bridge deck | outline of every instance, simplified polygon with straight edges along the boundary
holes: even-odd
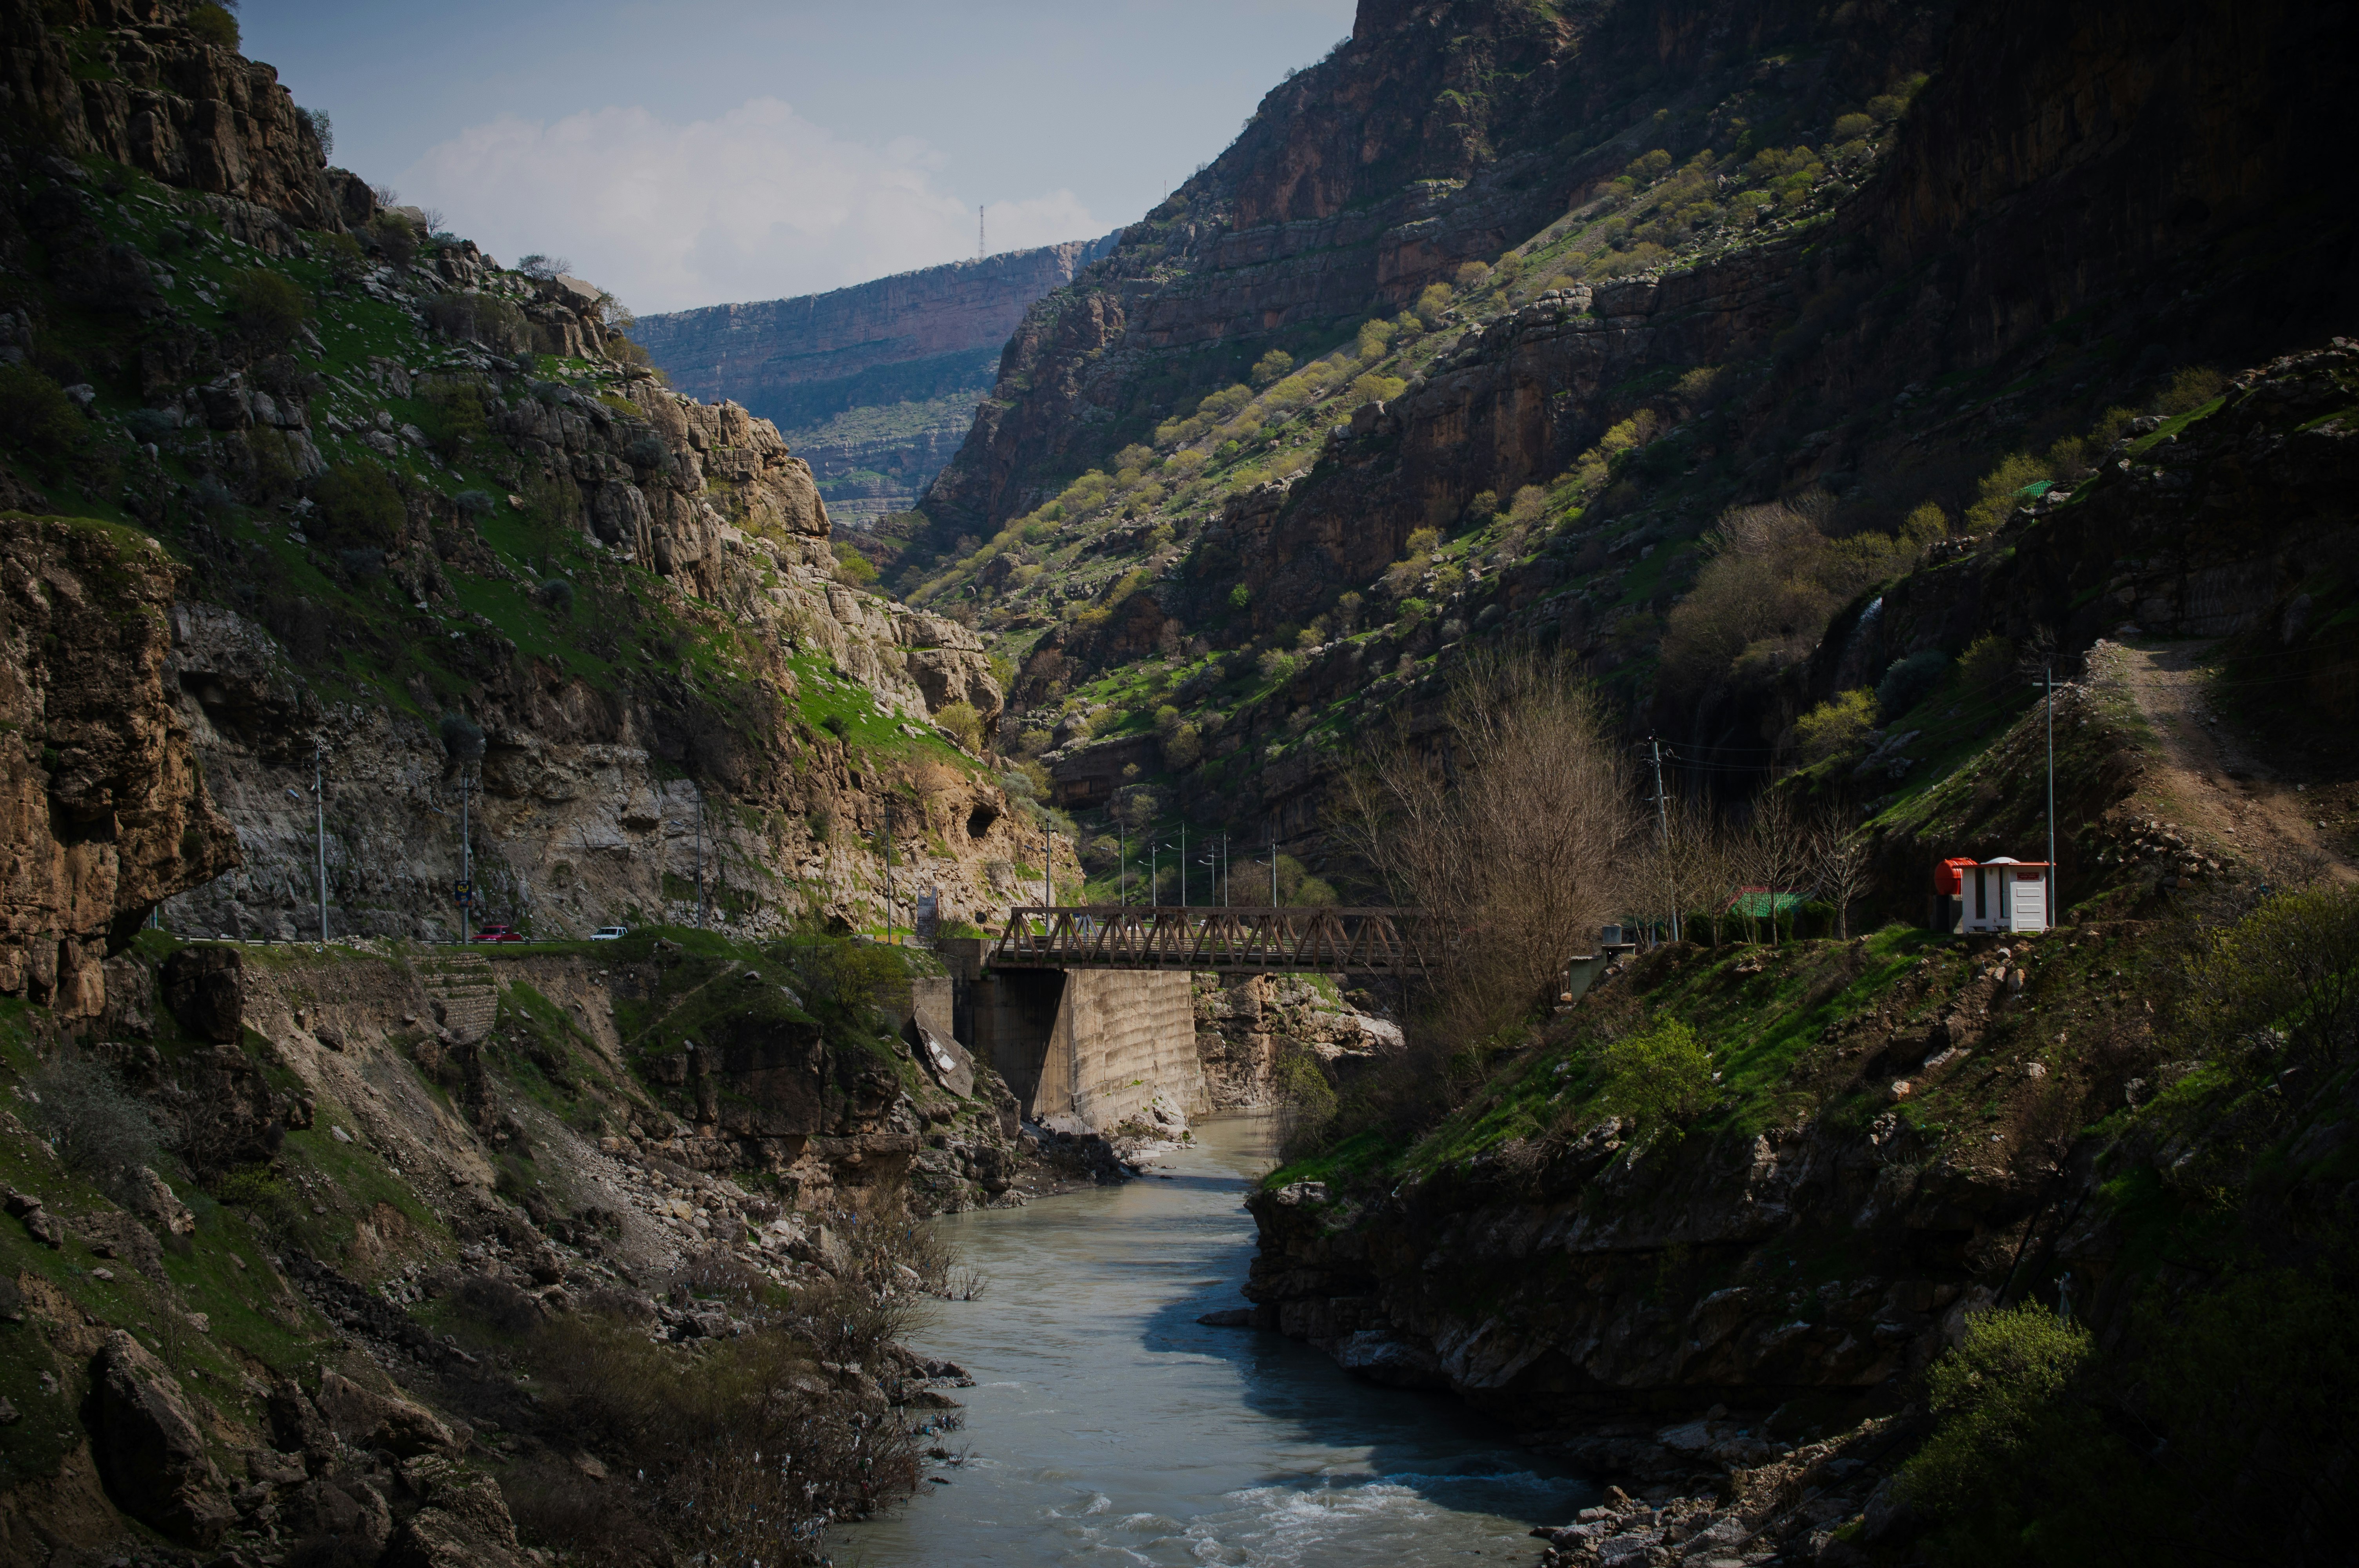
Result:
[[[1409,909],[1309,907],[1036,906],[1014,908],[988,958],[995,967],[1334,973],[1424,973],[1429,965],[1431,936],[1423,911]]]

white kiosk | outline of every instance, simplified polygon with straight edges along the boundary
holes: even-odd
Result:
[[[2049,862],[2023,862],[2010,857],[1999,857],[1988,861],[1960,866],[1960,917],[1956,929],[1964,933],[2040,932],[2049,928]]]

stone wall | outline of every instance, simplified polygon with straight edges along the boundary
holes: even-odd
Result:
[[[1138,1114],[1159,1094],[1188,1113],[1209,1108],[1187,973],[1177,971],[1071,971],[1002,968],[962,983],[965,1000],[957,1011],[961,1040],[1004,1077],[1025,1119],[1076,1130],[1107,1132]]]
[[[1069,974],[1059,1033],[1072,1066],[1072,1115],[1089,1130],[1109,1131],[1139,1114],[1160,1093],[1189,1112],[1205,1106],[1204,1082],[1196,1050],[1189,976],[1177,971],[1078,972]]]

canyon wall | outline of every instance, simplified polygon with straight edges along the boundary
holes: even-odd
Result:
[[[187,6],[164,0],[6,0],[0,4],[0,114],[43,126],[52,146],[68,157],[100,156],[143,170],[169,184],[263,206],[313,229],[334,231],[370,218],[375,205],[365,183],[348,171],[328,168],[318,137],[270,67],[205,41],[180,24]]]
[[[96,1017],[106,1004],[103,965],[162,898],[208,881],[239,863],[238,839],[205,789],[188,727],[175,709],[168,686],[168,610],[187,575],[147,539],[97,524],[0,515],[0,710],[8,742],[0,748],[0,812],[5,812],[5,881],[0,883],[0,992],[24,996],[68,1018]]]
[[[988,391],[1008,334],[1035,299],[1068,283],[1114,243],[1112,237],[1060,243],[913,271],[822,294],[642,316],[633,332],[677,386],[700,397],[734,399],[777,425],[809,459],[838,521],[857,525],[909,504],[962,441],[973,406]]]

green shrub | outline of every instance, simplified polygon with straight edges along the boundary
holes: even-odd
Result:
[[[33,1117],[64,1169],[113,1186],[119,1173],[155,1162],[167,1141],[149,1108],[124,1087],[111,1067],[68,1046],[47,1066],[31,1075],[30,1085],[38,1098]]]
[[[1273,348],[1258,359],[1254,365],[1249,378],[1253,385],[1259,387],[1266,386],[1284,377],[1293,370],[1295,362],[1293,356],[1281,349]]]
[[[797,975],[804,1009],[822,1020],[854,1026],[865,1035],[875,1032],[875,1011],[881,1008],[907,1008],[911,986],[907,968],[896,949],[842,942],[821,941],[788,944],[782,954]]]
[[[44,460],[53,460],[70,454],[82,443],[88,430],[85,417],[58,383],[27,363],[0,366],[0,440]]]
[[[562,473],[555,477],[536,476],[527,481],[521,492],[523,519],[536,544],[545,549],[581,534],[584,508],[579,485]]]
[[[1338,1112],[1338,1096],[1321,1063],[1313,1054],[1298,1044],[1277,1054],[1270,1066],[1270,1091],[1278,1107],[1282,1149],[1289,1157],[1298,1158],[1315,1152]]]
[[[1962,686],[1967,690],[1978,694],[1994,690],[2014,674],[2017,650],[2010,640],[1995,633],[1984,633],[1974,640],[1961,655],[1958,661]]]
[[[2237,924],[2213,931],[2195,967],[2197,1016],[2224,1045],[2270,1031],[2286,1041],[2285,1050],[2313,1074],[2334,1071],[2359,1045],[2359,887],[2323,881],[2271,896]]]
[[[241,48],[242,37],[239,25],[228,6],[208,0],[194,6],[186,16],[185,25],[201,42],[223,50],[235,51]]]
[[[2167,416],[2189,413],[2222,395],[2226,386],[2226,378],[2218,371],[2207,366],[2187,366],[2175,373],[2169,385],[2156,398],[2155,410]]]
[[[947,704],[933,714],[933,723],[954,737],[964,750],[979,755],[983,750],[984,733],[980,713],[970,703],[960,701]]]
[[[450,760],[462,763],[481,759],[485,750],[485,739],[482,728],[464,714],[449,710],[442,715],[438,727],[439,735]]]
[[[316,520],[308,531],[316,533],[325,545],[341,547],[387,547],[397,543],[407,523],[407,510],[399,492],[385,470],[368,462],[334,465],[316,481],[312,492]]]
[[[1423,326],[1430,330],[1437,325],[1441,315],[1448,308],[1451,297],[1451,290],[1449,284],[1438,282],[1428,286],[1420,294],[1414,308],[1414,313]]]
[[[388,263],[397,269],[406,268],[415,260],[420,238],[409,221],[401,215],[389,211],[380,211],[369,222],[369,232],[379,246]]]
[[[571,618],[575,603],[575,591],[572,582],[561,577],[555,577],[541,582],[536,590],[535,598],[547,610],[559,617]]]
[[[245,268],[232,278],[226,291],[229,314],[236,320],[240,334],[257,349],[268,352],[282,352],[289,349],[314,312],[310,297],[290,279],[266,267]]]
[[[1970,1318],[1962,1344],[1934,1363],[1926,1375],[1929,1403],[1937,1424],[1933,1435],[1899,1472],[1903,1493],[1914,1506],[1992,1546],[2021,1539],[2025,1472],[2043,1455],[2086,1444],[2091,1416],[2067,1395],[2092,1350],[2088,1332],[2035,1302]]]
[[[1837,144],[1852,142],[1868,136],[1875,128],[1875,122],[1869,114],[1854,113],[1842,115],[1834,122],[1832,131],[1832,140]]]
[[[1599,1064],[1606,1078],[1603,1103],[1615,1114],[1645,1122],[1690,1120],[1709,1106],[1715,1093],[1710,1056],[1698,1034],[1683,1021],[1668,1017],[1650,1029],[1606,1043],[1599,1051]]]
[[[833,547],[838,579],[854,587],[863,587],[874,582],[878,575],[877,568],[847,541],[838,541]]]
[[[1908,711],[1938,685],[1950,664],[1947,655],[1937,649],[1926,649],[1896,661],[1889,666],[1875,688],[1876,707],[1886,722],[1894,721]]]
[[[322,235],[315,242],[315,250],[327,266],[332,282],[340,287],[347,287],[357,282],[366,272],[368,265],[366,252],[351,234],[340,232]]]
[[[1876,724],[1876,700],[1866,688],[1857,688],[1841,693],[1802,716],[1796,723],[1797,739],[1806,761],[1815,762],[1853,752],[1861,747]]]
[[[1986,533],[2003,524],[2023,500],[2019,492],[2039,481],[2052,479],[2054,474],[2046,461],[2025,452],[2009,456],[1978,482],[1978,501],[1968,510],[1966,531],[1970,534]]]

